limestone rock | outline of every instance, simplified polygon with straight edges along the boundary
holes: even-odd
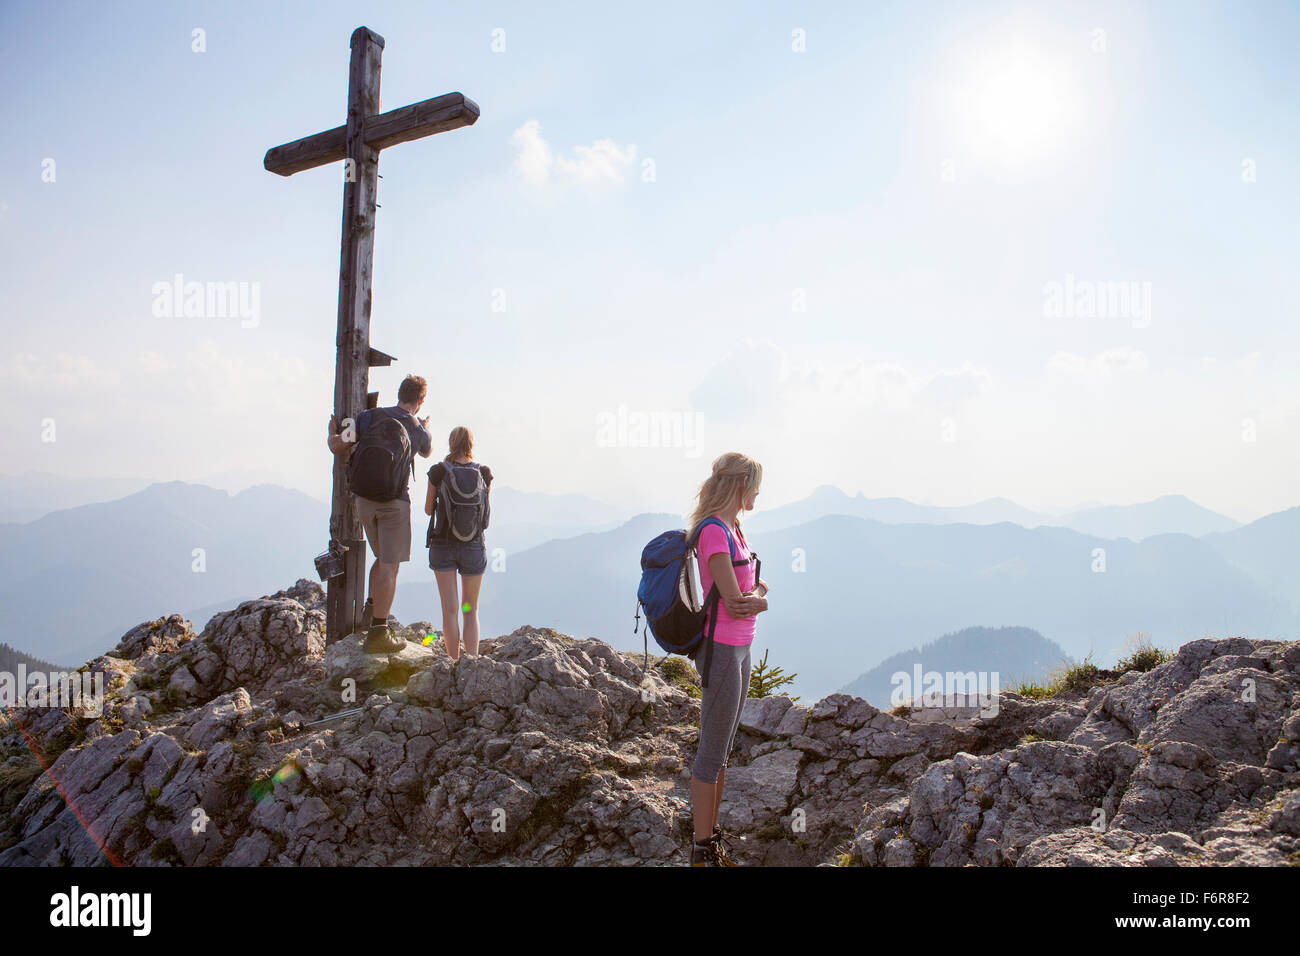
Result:
[[[0,802],[0,865],[320,865],[656,865],[685,863],[690,840],[690,769],[696,752],[700,706],[665,663],[531,626],[480,643],[481,654],[450,661],[439,643],[425,647],[426,621],[401,629],[408,644],[391,655],[365,655],[358,634],[325,648],[322,588],[301,580],[290,588],[214,616],[199,635],[178,615],[141,624],[87,668],[105,675],[108,689],[101,714],[26,707],[0,716],[0,768],[35,782]],[[1064,699],[1034,700],[1003,692],[994,713],[881,711],[864,700],[837,694],[806,706],[781,696],[746,701],[728,768],[721,820],[736,858],[750,864],[1149,866],[1283,865],[1300,857],[1300,644],[1234,639],[1191,641],[1171,661]],[[354,678],[359,703],[340,697],[340,683]]]
[[[332,686],[337,686],[346,678],[353,678],[360,687],[404,685],[411,675],[430,663],[438,651],[421,643],[408,640],[400,650],[385,654],[368,654],[364,650],[365,633],[359,632],[346,637],[330,645],[325,651],[324,662],[326,677]]]
[[[777,730],[786,714],[795,704],[788,696],[778,695],[759,698],[747,698],[742,706],[741,725],[746,730],[770,737],[777,735]]]

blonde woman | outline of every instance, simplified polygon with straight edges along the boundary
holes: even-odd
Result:
[[[490,519],[489,491],[493,477],[491,469],[473,460],[473,434],[466,426],[457,426],[449,434],[449,455],[429,469],[425,513],[431,517],[426,539],[430,566],[435,573],[441,602],[445,648],[452,660],[458,660],[462,649],[468,654],[477,654],[479,643],[479,593],[487,562],[484,534]],[[457,573],[462,587],[458,591]]]
[[[756,615],[768,609],[767,584],[758,578],[758,567],[740,526],[740,513],[752,510],[762,482],[762,465],[741,453],[722,454],[713,464],[711,476],[701,485],[687,535],[699,530],[697,549],[701,590],[706,595],[714,584],[721,597],[715,611],[713,641],[704,645],[695,658],[703,681],[699,746],[692,770],[691,788],[694,837],[691,862],[693,866],[736,866],[727,852],[718,820],[728,757],[733,745],[749,685],[750,647],[756,633]]]

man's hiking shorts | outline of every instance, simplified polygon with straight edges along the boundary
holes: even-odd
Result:
[[[378,561],[388,564],[395,564],[409,561],[412,537],[411,524],[411,505],[409,500],[375,501],[357,496],[356,501],[358,512],[367,540]]]

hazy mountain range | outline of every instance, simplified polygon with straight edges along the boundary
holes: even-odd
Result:
[[[919,664],[923,672],[995,672],[998,676],[998,685],[1002,690],[1022,680],[1045,680],[1053,671],[1072,661],[1061,646],[1031,629],[1022,627],[970,627],[915,648],[892,655],[841,688],[841,692],[866,699],[882,709],[890,709],[893,705],[891,698],[895,689],[894,675],[900,672],[912,675]],[[922,692],[914,689],[913,693],[899,695],[916,697]],[[909,688],[914,680],[901,685]]]
[[[167,483],[139,477],[65,476],[47,472],[29,471],[15,475],[0,475],[0,524],[30,522],[53,512],[87,504],[113,501],[142,490],[154,484]],[[234,493],[259,484],[276,484],[271,472],[238,468],[201,477],[191,482]]]
[[[300,492],[267,484],[233,494],[201,485],[173,482],[156,484],[119,499],[56,510],[30,522],[0,524],[0,597],[6,609],[2,634],[17,649],[65,664],[77,664],[111,647],[125,630],[142,620],[173,612],[183,613],[201,627],[209,617],[241,600],[277,590],[300,577],[316,577],[312,558],[328,545],[328,505]],[[504,486],[493,490],[492,547],[524,549],[554,535],[616,525],[613,509],[582,497],[521,492]],[[423,499],[417,497],[413,510],[412,572],[429,576],[423,543],[428,519],[423,514]],[[56,483],[50,500],[61,501],[76,489]],[[23,499],[25,507],[40,508],[35,494]]]
[[[752,516],[747,526],[773,590],[772,609],[762,617],[759,648],[771,647],[773,661],[800,675],[794,692],[813,697],[830,692],[886,657],[971,626],[1032,628],[1076,658],[1091,652],[1102,665],[1138,630],[1169,646],[1206,633],[1293,637],[1300,613],[1300,508],[1271,515],[1243,527],[1203,534],[1138,534],[1182,517],[1195,529],[1218,517],[1178,497],[1120,509],[1087,509],[1072,520],[1124,520],[1136,540],[1109,539],[1063,527],[971,522],[1017,508],[1011,502],[986,502],[961,510],[967,523],[937,523],[937,517],[904,525],[848,514],[846,507],[883,509],[881,502],[823,489],[806,501]],[[168,482],[113,501],[60,510],[27,523],[0,525],[0,595],[7,609],[3,639],[20,651],[63,663],[78,663],[107,649],[124,631],[140,621],[179,610],[201,627],[210,614],[313,574],[312,557],[326,545],[327,504],[296,491],[265,485],[233,495],[198,485]],[[616,509],[584,498],[519,492],[503,486],[493,491],[493,522],[487,540],[506,565],[484,582],[483,632],[493,636],[527,622],[605,639],[624,649],[642,646],[632,631],[640,550],[655,533],[681,524],[679,516],[641,515],[620,523]],[[425,521],[417,494],[413,562],[403,571],[395,612],[404,621],[439,618],[437,593],[422,547]],[[896,499],[885,511],[899,519],[921,507]],[[1105,571],[1096,572],[1098,548],[1104,549]]]
[[[1293,635],[1300,623],[1296,536],[1300,534],[1300,508],[1273,517],[1292,530],[1289,538],[1279,529],[1272,550],[1252,552],[1253,569],[1237,564],[1238,535],[1257,533],[1254,525],[1220,536],[1159,535],[1140,542],[1102,539],[1059,527],[1024,528],[1013,524],[891,525],[854,517],[829,515],[795,527],[750,533],[772,591],[772,607],[761,619],[758,650],[770,646],[774,662],[799,675],[794,692],[814,698],[834,690],[878,660],[965,627],[1013,625],[1034,628],[1077,658],[1092,653],[1099,664],[1110,663],[1137,632],[1147,632],[1158,645],[1174,646],[1209,633],[1263,637]],[[481,615],[486,633],[502,633],[524,623],[548,625],[579,636],[599,636],[623,650],[642,647],[632,631],[640,550],[657,533],[680,523],[673,516],[643,515],[612,531],[553,541],[508,558],[506,569],[485,581]],[[399,585],[396,613],[404,619],[437,619],[436,585],[415,575]],[[1096,571],[1098,549],[1104,551],[1105,571]]]
[[[29,523],[0,525],[0,600],[5,608],[5,640],[19,650],[67,664],[77,664],[108,649],[132,624],[174,611],[190,614],[196,609],[277,590],[290,580],[314,574],[312,558],[327,543],[321,503],[298,492],[271,486],[252,488],[234,495],[208,487],[178,483],[157,484],[119,500],[57,511]]]
[[[0,475],[0,523],[28,522],[55,511],[92,503],[115,500],[142,489],[150,484],[147,480],[126,478],[95,478],[69,477],[40,472],[28,472],[18,475]]]
[[[13,649],[8,644],[0,643],[0,671],[15,674],[20,665],[25,666],[28,672],[48,672],[61,669],[59,666]]]
[[[941,524],[964,523],[986,525],[1009,522],[1029,528],[1044,526],[1062,527],[1103,538],[1127,538],[1137,542],[1157,534],[1180,533],[1195,536],[1233,530],[1241,523],[1205,508],[1182,495],[1169,495],[1139,504],[1116,506],[1093,506],[1057,515],[1034,512],[1004,498],[995,498],[960,507],[923,506],[900,498],[868,498],[860,493],[852,497],[834,486],[823,486],[801,501],[756,514],[750,522],[755,531],[772,530],[794,526],[831,514],[851,515],[889,524]]]

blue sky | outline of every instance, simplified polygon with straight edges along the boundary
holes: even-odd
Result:
[[[822,484],[949,505],[1000,495],[1044,509],[1182,493],[1243,520],[1292,505],[1300,456],[1296,262],[1300,257],[1294,4],[662,4],[9,3],[0,8],[0,51],[8,76],[0,157],[0,254],[5,262],[4,441],[14,454],[5,469],[213,480],[233,486],[264,478],[328,495],[328,459],[321,440],[331,397],[341,188],[338,166],[280,178],[261,169],[266,148],[344,122],[349,33],[362,22],[384,36],[383,107],[460,89],[483,108],[477,125],[383,152],[372,342],[401,361],[371,376],[387,401],[408,369],[429,377],[435,436],[463,422],[477,431],[480,454],[509,485],[544,492],[581,491],[635,510],[682,510],[713,455],[737,447],[765,461],[767,505],[797,498]],[[258,319],[155,316],[153,286],[180,274],[190,281],[257,284]],[[1070,281],[1148,289],[1149,315],[1049,316],[1045,288]],[[701,422],[693,447],[608,447],[597,422],[619,411]]]

